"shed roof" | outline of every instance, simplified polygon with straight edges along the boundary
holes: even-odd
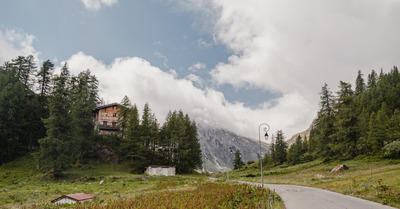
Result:
[[[94,197],[90,195],[83,193],[78,193],[76,194],[72,194],[64,195],[55,199],[51,201],[53,203],[63,198],[67,198],[77,201],[81,201],[90,199],[94,199]]]

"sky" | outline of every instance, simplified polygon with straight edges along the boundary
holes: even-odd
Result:
[[[259,125],[266,122],[271,128],[270,135],[281,129],[287,138],[308,128],[317,114],[319,106],[319,93],[326,82],[331,91],[337,91],[340,80],[353,84],[359,69],[364,75],[364,80],[372,70],[387,72],[400,61],[400,0],[305,0],[301,1],[293,0],[276,1],[272,0],[57,0],[1,0],[0,5],[0,64],[22,55],[34,55],[39,64],[48,59],[55,63],[58,69],[67,61],[71,73],[75,75],[88,68],[99,80],[99,94],[107,103],[120,102],[126,94],[141,110],[147,101],[161,124],[170,110],[182,110],[199,124],[226,129],[240,135],[258,140]]]

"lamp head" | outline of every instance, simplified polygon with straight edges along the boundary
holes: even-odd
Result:
[[[267,141],[269,136],[268,134],[267,131],[264,136]]]

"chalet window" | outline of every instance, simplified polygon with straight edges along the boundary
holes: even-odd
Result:
[[[113,113],[113,117],[117,117],[117,113]]]
[[[107,121],[103,121],[103,125],[107,126]]]
[[[117,122],[112,122],[112,126],[114,127],[117,126]]]

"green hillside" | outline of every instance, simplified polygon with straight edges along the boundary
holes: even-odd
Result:
[[[369,200],[396,207],[400,207],[400,160],[388,160],[370,157],[364,158],[360,157],[353,160],[343,161],[338,161],[325,163],[320,160],[292,166],[283,165],[271,168],[264,168],[264,183],[273,184],[289,184],[307,186],[324,189]],[[236,180],[256,182],[261,182],[261,178],[259,162],[255,162],[240,169],[229,172],[229,176],[230,180]],[[331,172],[332,168],[340,164],[344,164],[350,168],[348,170],[337,172]],[[226,173],[220,173],[219,177],[226,180]],[[370,182],[371,172],[372,167],[372,177]]]

